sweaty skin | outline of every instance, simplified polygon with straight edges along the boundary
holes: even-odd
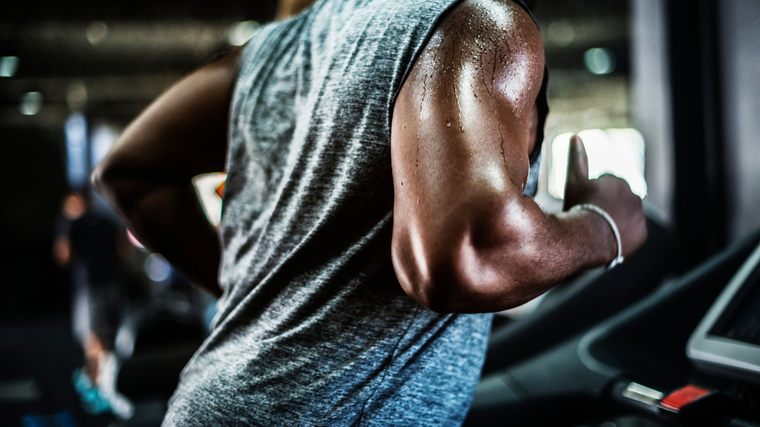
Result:
[[[543,52],[540,37],[528,14],[508,0],[467,0],[448,14],[417,60],[396,101],[392,119],[391,148],[394,189],[394,222],[391,248],[394,268],[402,288],[409,296],[432,310],[452,312],[485,312],[505,309],[529,300],[572,273],[609,262],[616,254],[615,240],[607,223],[595,213],[573,210],[556,215],[545,215],[531,198],[521,195],[529,173],[529,157],[535,138],[537,115],[535,101],[542,80]],[[239,49],[186,77],[168,90],[131,123],[93,174],[93,185],[114,205],[134,234],[150,249],[160,253],[192,280],[216,296],[221,294],[217,276],[221,257],[218,234],[206,220],[191,184],[193,175],[224,170],[231,95],[237,77]],[[647,236],[640,198],[632,194],[624,181],[608,175],[589,182],[582,143],[576,137],[571,147],[565,205],[566,210],[579,203],[595,203],[610,213],[620,227],[625,257],[635,251]]]
[[[535,140],[536,98],[543,78],[544,56],[539,32],[527,13],[510,1],[474,0],[461,3],[446,17],[427,44],[400,92],[393,111],[391,142],[394,189],[393,265],[402,287],[409,296],[432,310],[443,312],[489,312],[510,308],[530,300],[572,273],[604,264],[615,258],[617,247],[610,227],[597,213],[575,210],[547,216],[530,197],[522,195],[529,173],[529,157]],[[609,175],[589,182],[583,145],[576,136],[572,144],[566,210],[579,203],[595,203],[607,211],[620,226],[625,256],[636,250],[647,238],[640,198],[632,194],[625,182]]]

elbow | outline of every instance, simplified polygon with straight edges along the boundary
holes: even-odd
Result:
[[[400,285],[407,295],[415,301],[430,310],[439,313],[457,313],[470,311],[465,303],[465,299],[456,297],[462,293],[462,284],[450,277],[439,275],[434,272],[423,274],[418,270],[416,272],[416,277],[412,278],[411,269],[405,269],[401,275],[399,269],[396,270]]]
[[[511,281],[509,277],[482,263],[483,260],[475,256],[471,247],[460,247],[450,250],[425,253],[417,248],[394,241],[392,248],[392,258],[395,273],[402,288],[409,297],[430,310],[439,313],[471,313],[497,311],[494,307],[503,302],[504,295],[510,296]]]
[[[395,272],[401,286],[407,295],[430,310],[441,313],[475,313],[500,311],[518,306],[537,296],[536,289],[543,289],[540,273],[540,265],[528,243],[515,234],[498,243],[476,244],[478,239],[466,234],[460,237],[457,244],[446,245],[439,241],[426,243],[420,236],[404,236],[394,233],[392,248],[392,259]]]
[[[91,185],[94,190],[112,203],[120,198],[119,195],[119,191],[122,186],[118,185],[121,180],[117,177],[118,174],[108,156],[96,166],[90,176]]]
[[[437,268],[431,261],[430,257],[426,256],[418,240],[413,245],[412,236],[407,235],[402,237],[394,232],[391,250],[393,267],[400,285],[406,294],[415,301],[433,311],[441,313],[453,312],[455,311],[451,304],[453,298],[450,298],[451,292],[445,292],[444,289],[452,289],[453,281],[439,282],[441,269]]]
[[[432,311],[439,313],[457,313],[470,311],[462,298],[457,298],[456,295],[461,293],[460,288],[461,284],[457,283],[449,278],[444,280],[434,277],[425,277],[416,270],[417,275],[413,278],[412,268],[405,268],[399,269],[398,266],[395,270],[401,286],[405,293],[412,299],[421,305]]]
[[[467,280],[467,278],[461,277],[461,272],[457,272],[454,267],[439,269],[431,274],[431,280],[416,284],[412,298],[430,310],[439,313],[470,313],[487,312],[486,305],[482,303],[482,297],[479,293],[477,285]]]
[[[144,183],[136,180],[123,172],[111,159],[111,156],[106,156],[106,158],[96,166],[90,176],[90,181],[93,189],[109,202],[113,208],[123,216],[129,217],[131,213],[139,202],[145,195],[148,188]]]

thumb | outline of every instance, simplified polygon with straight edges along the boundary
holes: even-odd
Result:
[[[584,145],[581,139],[577,134],[571,137],[568,156],[567,181],[573,181],[576,183],[580,183],[588,181],[588,160]]]

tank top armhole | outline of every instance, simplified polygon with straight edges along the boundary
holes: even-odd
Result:
[[[451,11],[455,7],[465,0],[455,0],[443,10],[433,22],[418,49],[414,53],[411,59],[407,65],[402,77],[394,91],[389,107],[388,118],[388,129],[391,129],[391,123],[395,106],[395,103],[404,84],[411,72],[419,57],[439,25]]]
[[[439,25],[454,8],[465,0],[456,0],[451,3],[433,22],[422,42],[417,50],[412,57],[403,74],[398,86],[394,91],[389,107],[387,129],[391,129],[393,113],[395,107],[395,103],[402,88],[422,52]],[[549,112],[547,90],[548,84],[548,67],[545,66],[541,87],[536,101],[539,115],[536,137],[536,143],[532,152],[529,157],[529,161],[532,166],[539,159],[544,137],[544,129],[547,117]],[[534,15],[522,0],[511,0],[516,4],[525,10],[533,21],[536,27],[540,29]]]

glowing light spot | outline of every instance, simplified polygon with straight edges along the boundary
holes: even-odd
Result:
[[[107,25],[102,21],[94,21],[89,25],[85,31],[85,36],[90,44],[94,46],[98,45],[103,41],[108,34],[109,29]]]
[[[62,208],[62,212],[64,217],[70,220],[75,220],[79,218],[85,213],[86,207],[85,202],[81,194],[75,193],[67,196],[64,200]]]
[[[171,272],[171,265],[160,255],[154,253],[147,257],[144,264],[144,270],[146,274],[152,281],[159,282],[165,281],[169,276]]]
[[[13,77],[16,73],[18,68],[19,62],[19,58],[15,56],[5,56],[0,58],[0,77]]]
[[[81,111],[85,108],[88,98],[87,88],[84,82],[80,80],[77,80],[68,85],[66,92],[66,99],[68,107],[72,111]]]
[[[555,44],[562,47],[567,46],[573,42],[575,36],[575,32],[572,25],[567,20],[560,20],[550,23],[547,29],[547,35],[549,40]]]
[[[43,97],[40,92],[27,92],[22,96],[19,107],[20,112],[25,115],[35,115],[39,113],[41,109],[42,105]]]
[[[617,62],[615,54],[610,50],[606,48],[594,48],[587,50],[584,54],[584,63],[586,67],[591,73],[599,75],[611,73],[616,68]]]

